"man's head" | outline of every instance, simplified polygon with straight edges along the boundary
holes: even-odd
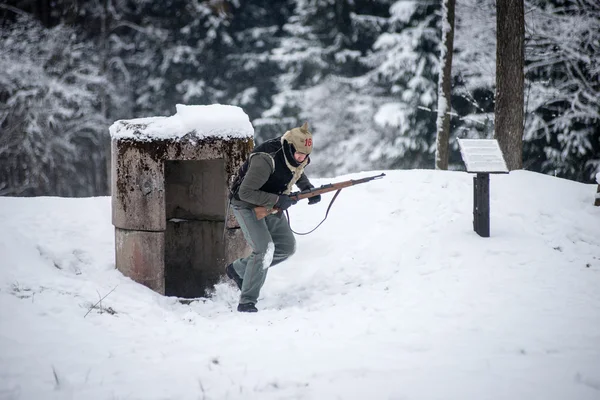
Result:
[[[306,121],[301,127],[294,128],[286,132],[282,137],[282,143],[286,157],[291,164],[298,167],[312,151],[313,143],[312,138],[312,134],[308,129],[308,125]]]

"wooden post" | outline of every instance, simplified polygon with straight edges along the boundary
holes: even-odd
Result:
[[[490,218],[489,195],[489,173],[478,173],[474,179],[474,230],[482,237],[490,237]]]

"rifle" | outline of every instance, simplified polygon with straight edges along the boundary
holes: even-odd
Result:
[[[384,172],[379,175],[373,176],[355,180],[351,180],[323,185],[317,188],[308,189],[303,191],[294,192],[289,195],[291,199],[298,201],[299,200],[312,197],[337,190],[338,192],[347,187],[367,182],[384,177]],[[258,220],[260,220],[271,214],[277,213],[282,211],[275,207],[270,208],[259,206],[254,208],[255,214]]]

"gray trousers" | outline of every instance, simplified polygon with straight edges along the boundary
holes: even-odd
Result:
[[[295,240],[294,235],[289,226],[285,214],[278,215],[272,214],[261,220],[257,220],[253,209],[232,206],[233,212],[241,228],[247,242],[252,249],[252,253],[247,257],[238,259],[233,262],[234,269],[243,280],[239,303],[256,303],[261,289],[266,279],[268,268],[288,259],[295,251]]]

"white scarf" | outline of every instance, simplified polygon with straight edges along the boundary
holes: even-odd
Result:
[[[282,138],[282,146],[281,151],[284,152],[283,157],[287,166],[293,174],[292,178],[288,184],[286,189],[283,193],[289,195],[291,192],[295,184],[300,178],[303,172],[305,167],[308,163],[310,157],[307,155],[306,159],[297,167],[292,166],[286,157],[283,142],[283,136]]]

